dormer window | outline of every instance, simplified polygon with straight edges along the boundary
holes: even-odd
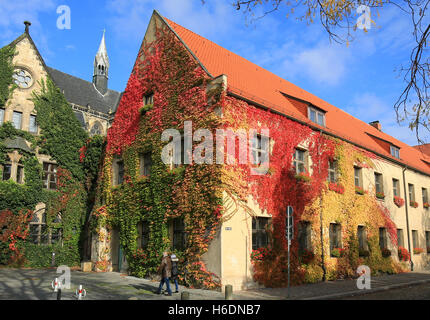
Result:
[[[311,106],[309,106],[308,109],[308,116],[311,121],[320,125],[321,126],[325,126],[325,112],[321,110]]]
[[[400,159],[400,149],[394,146],[390,146],[390,152],[392,156],[398,159]]]

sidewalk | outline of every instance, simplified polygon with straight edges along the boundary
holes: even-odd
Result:
[[[290,288],[290,300],[306,300],[329,299],[334,299],[343,297],[360,295],[375,292],[425,283],[430,284],[430,272],[412,272],[400,274],[377,276],[371,278],[371,290],[358,290],[356,280],[344,280],[330,281],[313,284],[307,284]],[[263,288],[263,289],[240,291],[235,294],[235,299],[261,299],[265,300],[276,299],[287,299],[287,288]]]
[[[80,284],[88,291],[85,300],[181,300],[181,293],[175,293],[171,296],[157,295],[158,282],[134,277],[118,273],[86,273],[79,271],[71,271],[71,288],[62,290],[62,300],[74,300],[75,291]],[[371,282],[371,290],[359,290],[356,285],[356,280],[341,280],[290,287],[290,299],[294,300],[307,299],[332,299],[375,292],[390,289],[428,283],[430,287],[430,272],[412,272],[403,274],[372,277]],[[23,269],[7,269],[0,268],[0,300],[55,300],[56,296],[51,286],[52,280],[59,276],[54,269],[33,270]],[[233,291],[233,300],[282,300],[287,299],[287,288],[264,288],[242,291]],[[180,286],[179,291],[189,292],[191,300],[225,300],[225,293],[209,290],[191,289]]]

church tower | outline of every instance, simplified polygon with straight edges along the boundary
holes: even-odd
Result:
[[[94,64],[93,83],[99,92],[104,95],[107,92],[108,84],[109,58],[108,58],[105,41],[105,30],[97,53],[95,57]]]

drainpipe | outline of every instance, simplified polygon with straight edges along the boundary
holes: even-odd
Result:
[[[320,231],[321,251],[321,265],[323,272],[323,281],[326,281],[326,275],[325,260],[324,247],[323,228],[323,217],[322,200],[322,196],[320,196]],[[319,163],[318,168],[320,174],[321,163],[320,152],[320,143],[318,143],[318,161]],[[322,130],[320,130],[320,138],[322,135]]]
[[[412,254],[410,240],[410,230],[409,223],[408,206],[409,202],[408,201],[407,194],[408,196],[406,185],[405,170],[406,172],[407,168],[406,166],[402,169],[403,177],[403,181],[405,197],[405,204],[406,218],[407,232],[408,248],[410,255],[410,263],[411,271],[415,270],[414,269],[414,265],[412,259]]]

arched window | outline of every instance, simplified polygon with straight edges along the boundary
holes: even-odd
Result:
[[[96,121],[91,128],[90,133],[92,136],[95,135],[101,135],[104,133],[102,132],[103,128],[100,122]]]

